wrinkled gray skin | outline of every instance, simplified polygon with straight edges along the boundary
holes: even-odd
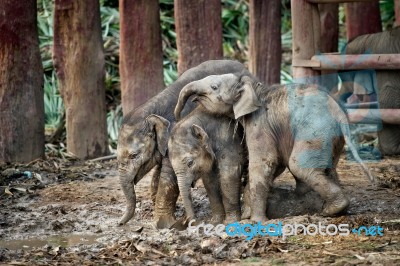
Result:
[[[195,213],[192,204],[190,193],[192,183],[201,178],[206,189],[209,198],[212,211],[212,218],[211,222],[215,224],[221,224],[225,218],[227,223],[241,220],[240,196],[242,172],[246,157],[244,144],[241,144],[243,135],[239,132],[235,132],[235,124],[234,120],[224,116],[216,117],[206,112],[202,106],[200,106],[187,115],[184,119],[177,123],[172,131],[168,146],[170,160],[177,177],[180,192],[186,212],[186,217],[190,219],[195,219]]]
[[[268,89],[251,77],[231,74],[209,76],[201,80],[190,83],[181,91],[174,115],[179,119],[179,115],[188,97],[192,95],[197,95],[199,103],[205,107],[211,114],[240,118],[245,131],[249,157],[249,178],[251,206],[251,220],[256,221],[265,221],[266,215],[267,197],[273,181],[287,167],[296,178],[303,182],[317,192],[325,202],[322,214],[328,216],[337,214],[348,208],[349,200],[337,183],[337,177],[336,166],[343,148],[345,139],[354,156],[371,180],[375,179],[361,160],[354,146],[349,140],[349,129],[346,115],[334,99],[316,86],[295,84],[278,86]]]
[[[363,54],[367,53],[378,54],[396,54],[400,53],[400,27],[397,27],[389,31],[378,33],[363,35],[356,38],[347,45],[346,50],[346,54]],[[374,89],[377,93],[380,108],[385,109],[391,108],[396,109],[400,108],[400,70],[376,70],[376,78],[377,88]],[[379,148],[382,154],[391,155],[400,154],[400,125],[387,124],[383,124],[382,130],[378,131],[379,144]],[[373,86],[370,84],[365,84],[365,82],[371,83],[372,81],[371,77],[366,77],[366,72],[361,71],[357,72],[354,71],[350,72],[344,72],[339,75],[346,80],[352,80],[358,83],[364,83],[363,86]],[[339,91],[339,97],[343,100],[353,92],[353,87],[350,83]]]
[[[127,207],[125,212],[119,223],[121,225],[126,223],[134,216],[136,203],[136,196],[134,187],[151,169],[155,168],[151,188],[152,199],[155,201],[155,217],[159,228],[169,228],[175,221],[174,215],[176,202],[179,192],[176,178],[168,158],[166,155],[169,130],[173,125],[175,121],[173,111],[177,101],[179,93],[184,86],[193,81],[201,79],[212,74],[220,74],[231,73],[241,71],[245,68],[241,63],[230,60],[210,60],[186,71],[172,84],[138,108],[125,115],[119,134],[117,156],[119,167],[119,173],[121,186],[127,201]],[[184,113],[187,113],[194,109],[194,104],[189,104],[185,109]]]

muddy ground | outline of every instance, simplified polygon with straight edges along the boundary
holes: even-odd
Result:
[[[360,226],[379,225],[384,228],[384,236],[368,236],[351,234],[347,236],[305,236],[301,234],[287,237],[257,237],[247,242],[244,237],[215,237],[198,236],[174,229],[156,230],[152,220],[153,206],[149,196],[149,178],[143,179],[137,187],[137,209],[135,218],[122,228],[116,225],[126,205],[118,181],[115,161],[99,162],[81,162],[70,159],[50,158],[45,161],[37,161],[27,165],[0,165],[0,263],[19,265],[94,265],[121,264],[154,265],[238,264],[249,265],[319,265],[323,264],[346,265],[400,265],[400,157],[390,157],[368,165],[379,179],[379,184],[371,185],[358,165],[349,162],[343,154],[338,167],[341,182],[345,191],[351,199],[351,206],[345,215],[332,218],[326,218],[313,213],[321,207],[322,203],[313,193],[298,200],[294,195],[294,180],[287,171],[274,182],[276,192],[270,200],[275,216],[285,215],[289,217],[275,217],[269,222],[329,224],[348,223],[352,229]],[[196,209],[201,219],[210,214],[208,200],[201,182],[192,192]],[[177,215],[183,216],[182,204],[179,199]]]

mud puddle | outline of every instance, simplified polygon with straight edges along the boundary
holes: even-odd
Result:
[[[93,235],[71,235],[67,236],[57,235],[56,236],[52,236],[45,239],[37,238],[32,238],[20,240],[0,240],[0,248],[5,248],[11,250],[17,250],[19,249],[30,250],[34,248],[40,248],[46,245],[56,247],[65,247],[63,248],[71,247],[79,245],[92,245],[100,242],[100,238],[103,236]]]

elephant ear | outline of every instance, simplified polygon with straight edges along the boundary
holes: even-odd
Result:
[[[152,129],[156,132],[157,144],[157,148],[164,157],[166,154],[168,142],[170,122],[164,118],[160,116],[152,114],[147,117],[146,120],[149,124]]]
[[[214,157],[214,153],[211,147],[211,145],[208,134],[205,132],[203,128],[195,124],[193,124],[191,128],[192,133],[194,137],[198,139],[201,143],[202,147],[205,148],[208,153]]]
[[[237,119],[245,115],[253,112],[257,110],[258,110],[261,105],[254,91],[252,84],[253,83],[250,77],[245,76],[241,79],[244,83],[242,86],[237,89],[237,94],[236,101],[233,105],[233,109],[235,117],[235,119]]]

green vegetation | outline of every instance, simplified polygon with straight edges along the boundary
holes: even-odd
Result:
[[[118,0],[101,0],[101,16],[102,34],[104,42],[106,75],[105,79],[106,85],[107,109],[107,126],[111,147],[115,148],[118,134],[118,130],[122,117],[120,102],[120,82],[118,65],[119,61],[119,44],[120,40],[119,29],[119,23]],[[37,0],[38,6],[38,27],[41,53],[45,75],[44,95],[45,103],[45,117],[46,127],[50,133],[62,123],[64,108],[58,89],[58,85],[52,61],[53,27],[53,10],[54,0]],[[248,26],[249,22],[248,7],[248,0],[222,0],[223,8],[222,14],[223,36],[223,49],[225,58],[233,58],[246,63],[248,52]],[[177,60],[176,37],[173,12],[173,0],[160,0],[160,12],[163,48],[164,54],[164,81],[167,86],[177,79]],[[290,0],[282,0],[282,46],[284,54],[281,72],[281,83],[287,83],[291,81],[290,64],[291,42],[292,38],[290,14]],[[384,29],[392,27],[394,19],[393,6],[393,1],[387,0],[381,0],[380,4]],[[343,6],[339,12],[340,24],[342,29],[340,35],[340,48],[345,44],[343,29],[345,20]]]

